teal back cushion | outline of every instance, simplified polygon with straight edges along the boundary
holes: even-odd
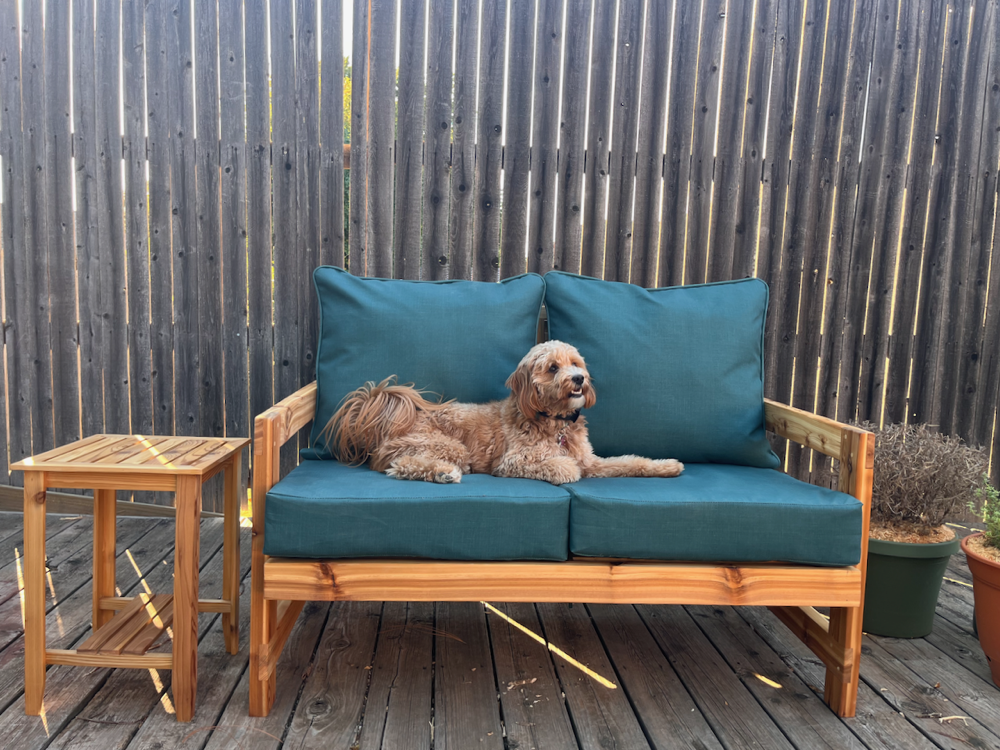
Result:
[[[766,438],[763,408],[763,332],[768,299],[768,285],[757,279],[648,290],[631,284],[609,282],[562,272],[550,272],[546,277],[546,301],[550,337],[578,347],[594,379],[598,403],[586,413],[591,442],[597,455],[635,454],[694,463],[723,463],[775,469],[779,463]]]
[[[346,394],[366,383],[396,375],[400,383],[413,383],[419,388],[462,402],[483,402],[505,398],[509,394],[504,382],[536,340],[538,316],[544,291],[544,281],[535,273],[514,277],[499,283],[456,280],[439,282],[392,280],[358,277],[336,267],[319,267],[314,273],[321,322],[317,361],[318,402],[309,449],[302,456],[309,458],[331,458],[320,433]]]

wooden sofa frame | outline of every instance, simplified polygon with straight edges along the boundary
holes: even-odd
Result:
[[[275,668],[284,645],[306,601],[453,601],[566,602],[728,605],[766,605],[826,666],[824,701],[841,717],[855,716],[857,694],[875,437],[869,432],[766,399],[764,403],[767,430],[840,461],[839,489],[863,502],[861,560],[858,566],[828,568],[783,564],[727,564],[580,559],[563,562],[500,562],[344,559],[319,561],[268,557],[263,553],[266,493],[279,481],[280,448],[312,421],[316,406],[316,385],[314,381],[255,418],[253,454],[253,522],[250,657],[250,715],[267,716],[275,700]],[[818,605],[830,607],[829,621],[815,609]]]

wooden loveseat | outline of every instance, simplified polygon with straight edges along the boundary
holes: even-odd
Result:
[[[416,523],[445,524],[451,521],[434,518],[435,507],[407,498],[389,507],[390,514],[370,522],[376,529],[358,528],[358,502],[364,507],[363,493],[352,495],[351,511],[324,528],[324,515],[337,516],[339,499],[327,499],[354,481],[388,496],[400,487],[399,482],[361,467],[340,467],[318,446],[299,467],[281,481],[280,448],[314,421],[320,429],[345,388],[361,385],[353,382],[339,390],[329,378],[331,370],[351,381],[350,366],[375,367],[372,362],[357,363],[358,349],[343,343],[353,335],[372,337],[372,330],[349,319],[355,306],[360,320],[370,317],[367,303],[391,307],[412,288],[433,296],[440,293],[425,287],[379,287],[378,280],[349,278],[334,269],[320,269],[316,274],[323,318],[317,381],[299,390],[255,418],[253,458],[253,534],[251,609],[250,714],[267,715],[275,698],[275,669],[283,647],[306,601],[460,601],[766,605],[822,660],[826,667],[825,700],[841,717],[854,716],[857,693],[874,444],[873,436],[863,430],[769,400],[743,382],[730,383],[733,397],[755,399],[761,411],[760,428],[839,460],[839,493],[806,485],[776,472],[772,464],[732,470],[750,498],[705,496],[704,502],[670,505],[669,495],[684,492],[687,486],[712,486],[712,472],[730,471],[710,453],[729,439],[716,424],[705,447],[689,449],[707,451],[704,464],[687,463],[685,485],[678,479],[583,480],[576,489],[569,486],[565,511],[571,529],[555,539],[556,555],[535,550],[504,552],[505,524],[502,515],[486,544],[478,543],[482,559],[464,549],[446,528],[440,541],[428,540],[425,553],[417,535],[388,528],[400,508],[417,502]],[[598,342],[618,338],[627,346],[630,333],[610,332],[582,314],[566,317],[567,303],[578,292],[603,294],[606,283],[553,276],[546,297],[551,337],[571,341],[593,334]],[[671,325],[684,310],[716,312],[748,294],[751,306],[759,306],[759,289],[752,286],[706,288],[662,298],[684,303],[665,310]],[[594,547],[593,529],[577,528],[586,518],[585,496],[602,490],[614,486],[618,495],[641,492],[640,500],[601,507],[610,540],[606,555]],[[733,303],[731,326],[720,327],[717,319],[693,335],[697,345],[717,334],[729,347],[733,328],[745,324],[753,331],[764,324]],[[726,518],[741,529],[704,542],[696,555],[680,541],[701,524],[726,525]],[[598,384],[598,401],[614,384],[615,363],[588,353],[586,340],[580,347]],[[403,343],[390,340],[378,366],[409,367]],[[403,304],[399,317],[379,320],[389,340],[415,316],[414,309]],[[792,505],[771,508],[766,499],[753,495],[756,482],[764,482],[762,492],[791,492]],[[295,483],[295,477],[328,470],[336,482]],[[708,383],[712,406],[728,403],[724,387]],[[679,334],[665,334],[671,354],[683,351],[684,325]],[[604,425],[606,434],[614,434],[615,426],[595,413],[590,436]],[[774,518],[793,517],[788,533],[773,534]],[[323,495],[320,499],[304,497],[305,506],[288,505],[290,492]],[[616,284],[609,294],[644,295],[647,291]],[[827,536],[835,539],[828,554],[819,551],[814,562],[808,549],[824,546]],[[613,318],[619,303],[599,300],[597,313],[606,309]],[[634,556],[621,553],[638,539],[645,548]],[[669,366],[687,367],[691,357],[671,356]],[[414,380],[408,373],[370,372],[365,379],[377,380],[391,373]],[[634,414],[627,423],[627,435],[643,430]],[[388,295],[382,299],[358,301],[373,288]],[[482,485],[469,482],[471,490],[506,480],[482,476]],[[494,309],[507,316],[513,303],[503,299]],[[684,392],[685,371],[669,382]],[[713,359],[711,364],[723,374],[731,364]],[[693,437],[670,446],[669,450],[683,450],[684,443],[698,443]],[[616,538],[616,518],[630,530]],[[585,320],[585,330],[574,330],[571,319]],[[419,363],[436,359],[415,349]],[[433,493],[440,485],[405,489]],[[702,387],[703,373],[691,380],[692,387]],[[632,332],[645,342],[651,331]],[[830,607],[828,620],[815,607]],[[653,330],[663,330],[662,321],[652,320]],[[657,351],[646,349],[647,359],[657,359]],[[475,325],[489,327],[489,322],[477,317]],[[432,341],[440,341],[440,332],[431,332]],[[805,539],[792,539],[798,528]],[[809,527],[810,514],[820,521]],[[797,508],[797,492],[805,503]],[[475,348],[467,339],[459,345]],[[629,390],[642,391],[641,382]],[[667,519],[658,525],[648,519]],[[518,507],[516,513],[535,512]]]

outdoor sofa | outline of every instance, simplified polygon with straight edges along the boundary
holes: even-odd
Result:
[[[557,602],[767,605],[826,665],[825,700],[841,717],[855,715],[874,444],[870,433],[763,398],[763,337],[768,287],[758,279],[652,290],[559,272],[523,275],[497,283],[459,281],[423,282],[361,278],[327,266],[314,272],[321,317],[316,380],[256,417],[253,453],[253,516],[250,714],[267,715],[275,698],[275,665],[306,600]],[[577,346],[596,384],[598,403],[585,414],[597,455],[634,454],[682,460],[686,470],[678,477],[587,479],[560,487],[533,480],[467,474],[458,485],[408,481],[335,461],[319,433],[348,391],[390,375],[458,401],[478,402],[506,398],[505,380],[528,349],[546,334],[538,314],[545,303],[548,336]],[[839,491],[803,483],[783,473],[768,440],[768,430],[839,461]],[[311,439],[299,465],[281,477],[281,448],[312,422]],[[813,607],[830,607],[828,619]]]

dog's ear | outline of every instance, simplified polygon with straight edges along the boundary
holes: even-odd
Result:
[[[537,413],[542,410],[537,397],[537,393],[532,381],[531,368],[529,364],[521,364],[508,378],[505,385],[511,390],[514,397],[522,414],[530,419],[534,419]]]
[[[584,408],[590,408],[594,406],[596,402],[596,392],[592,381],[589,381],[584,389]]]

